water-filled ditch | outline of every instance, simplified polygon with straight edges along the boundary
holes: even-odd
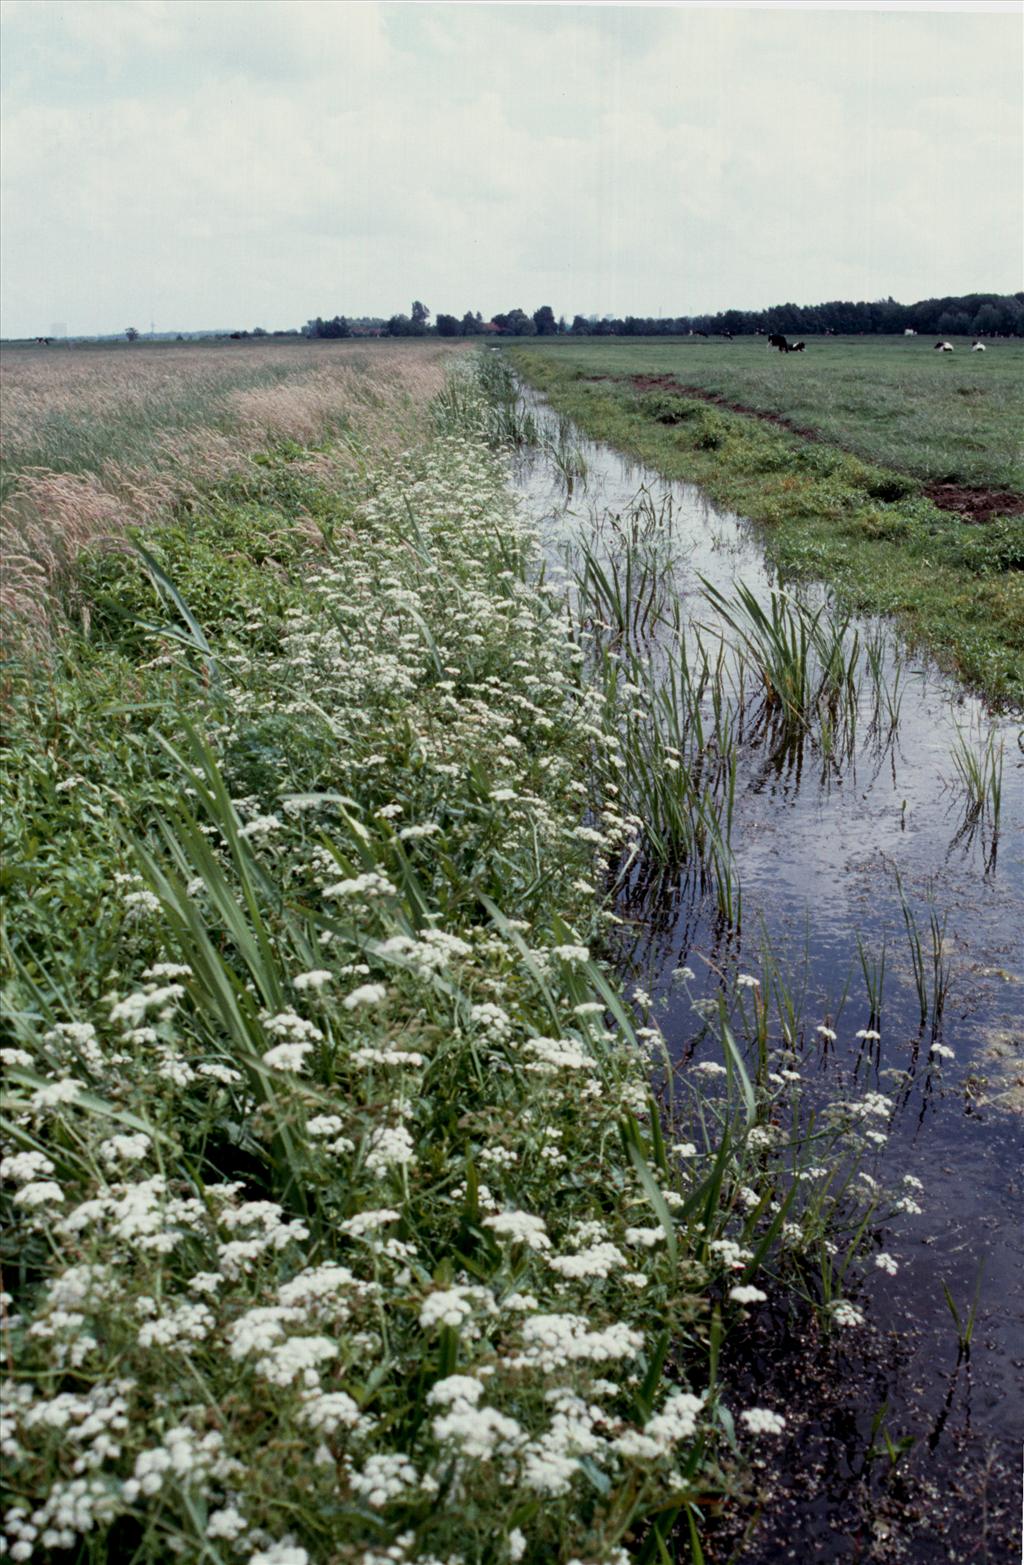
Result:
[[[782,1315],[762,1314],[733,1345],[737,1390],[772,1390],[793,1431],[762,1473],[768,1502],[750,1538],[710,1537],[711,1557],[762,1565],[779,1560],[1002,1560],[1019,1537],[1022,1368],[1024,1364],[1024,1234],[1021,1197],[1024,1106],[1024,753],[1019,722],[989,715],[980,701],[903,645],[889,625],[859,619],[844,626],[843,645],[858,648],[839,700],[819,704],[814,720],[784,732],[757,688],[757,615],[780,589],[750,524],[714,510],[696,487],[667,481],[587,439],[530,396],[542,440],[514,465],[513,481],[541,537],[549,572],[591,573],[580,623],[619,651],[628,646],[659,668],[675,628],[704,655],[727,644],[743,648],[731,676],[729,815],[730,875],[742,899],[723,915],[722,894],[687,861],[667,875],[634,870],[619,885],[617,959],[626,979],[650,994],[675,1067],[699,1065],[713,1044],[700,1025],[699,1007],[737,970],[756,976],[776,1018],[774,1043],[786,1045],[812,1089],[878,1091],[891,1101],[881,1176],[919,1180],[921,1213],[877,1234],[878,1249],[897,1259],[896,1275],[868,1266],[863,1295],[871,1326],[818,1347]],[[804,630],[830,614],[824,592],[802,592]],[[711,717],[725,662],[701,687],[699,705]]]

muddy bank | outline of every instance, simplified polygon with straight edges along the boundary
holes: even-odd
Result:
[[[989,521],[996,517],[1024,515],[1024,496],[1007,491],[968,488],[950,483],[928,483],[923,486],[923,491],[938,509],[959,513],[966,521],[980,523]]]

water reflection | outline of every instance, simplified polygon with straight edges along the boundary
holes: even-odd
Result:
[[[983,1089],[996,1035],[1024,1076],[1024,762],[1019,724],[989,715],[982,702],[907,648],[886,621],[859,618],[845,628],[858,645],[861,674],[847,718],[837,705],[833,732],[781,728],[770,704],[733,691],[736,773],[730,848],[742,895],[742,920],[726,920],[692,858],[675,870],[637,862],[619,886],[619,963],[651,996],[676,1064],[700,1058],[705,1039],[693,1006],[742,966],[786,998],[801,1068],[826,1093],[856,1082],[886,1092],[896,1105],[885,1157],[889,1174],[919,1178],[924,1188],[917,1228],[879,1237],[881,1248],[901,1251],[899,1275],[868,1280],[875,1326],[900,1334],[901,1352],[885,1390],[890,1425],[926,1431],[932,1482],[953,1481],[968,1446],[978,1438],[1013,1463],[1021,1431],[1019,1371],[1024,1354],[1024,1246],[1020,1181],[1023,1116],[998,1108],[1013,1096]],[[668,481],[569,429],[563,420],[550,437],[579,457],[572,482],[550,459],[518,458],[512,479],[541,537],[548,569],[567,578],[586,552],[609,574],[627,537],[651,569],[627,584],[644,595],[613,623],[614,589],[604,617],[621,644],[632,637],[656,667],[665,662],[669,628],[704,641],[730,637],[721,604],[734,604],[737,581],[764,607],[781,588],[749,523],[713,509],[696,487]],[[969,1303],[984,1267],[971,1360],[962,1363],[947,1297]],[[812,1539],[814,1506],[793,1511],[790,1538]],[[852,1438],[861,1441],[877,1404],[853,1409]],[[828,600],[821,586],[800,589],[811,615]],[[1002,756],[998,811],[987,788],[996,755]],[[553,416],[534,399],[533,414],[550,431]],[[672,976],[685,964],[696,976],[684,989]],[[814,1559],[847,1558],[815,1546]],[[795,1557],[768,1549],[758,1560]]]

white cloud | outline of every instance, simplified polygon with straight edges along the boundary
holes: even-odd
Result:
[[[16,334],[65,317],[77,331],[114,329],[155,309],[159,325],[295,325],[311,313],[391,313],[420,296],[436,309],[555,306],[556,311],[677,312],[849,295],[870,297],[1020,286],[1019,18],[989,15],[457,5],[356,6],[325,0],[91,0],[86,6],[18,0],[5,5],[5,330]]]

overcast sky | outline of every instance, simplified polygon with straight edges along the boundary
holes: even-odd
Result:
[[[673,314],[845,297],[902,299],[1023,287],[1022,14],[1018,8],[751,8],[633,5],[339,3],[311,0],[3,0],[3,334],[41,334],[62,321],[72,333],[210,327],[293,327],[318,314],[390,315],[420,298],[436,313],[552,306],[556,313]]]

